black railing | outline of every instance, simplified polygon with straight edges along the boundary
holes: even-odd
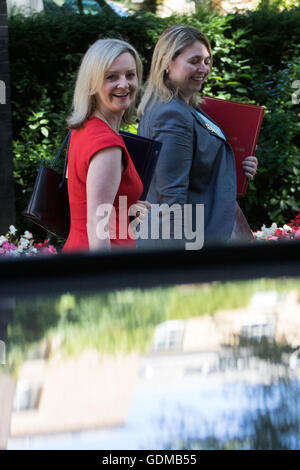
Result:
[[[36,295],[69,292],[90,292],[121,289],[126,288],[145,288],[178,284],[255,279],[256,278],[300,277],[300,240],[281,242],[265,242],[236,246],[220,246],[205,248],[199,251],[184,251],[178,250],[148,251],[144,250],[103,252],[40,256],[14,259],[4,258],[0,259],[0,297]]]

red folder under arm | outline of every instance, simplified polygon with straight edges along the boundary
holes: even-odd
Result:
[[[264,111],[264,107],[204,96],[200,108],[216,122],[223,132],[232,148],[235,156],[237,179],[237,194],[245,196],[247,190],[248,182],[243,170],[242,162],[246,156],[255,155],[256,146],[258,139]]]

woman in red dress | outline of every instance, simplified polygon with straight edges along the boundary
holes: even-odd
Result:
[[[144,218],[150,205],[145,201],[138,201],[143,189],[142,184],[119,132],[121,122],[129,122],[131,111],[134,106],[136,94],[142,74],[142,66],[138,54],[130,44],[116,39],[103,39],[95,42],[88,50],[83,58],[77,78],[73,100],[73,110],[67,121],[68,127],[72,130],[68,158],[68,187],[71,217],[70,232],[62,252],[70,251],[106,249],[114,247],[135,247],[133,232],[129,224],[129,214],[136,215],[134,223],[138,225]]]

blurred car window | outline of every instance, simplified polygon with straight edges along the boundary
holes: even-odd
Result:
[[[102,11],[102,7],[94,0],[82,0],[82,5],[84,14],[97,14]],[[129,16],[129,14],[126,9],[122,6],[112,1],[108,0],[106,3],[120,16]],[[79,13],[78,4],[77,0],[68,0],[63,4],[66,6],[73,9],[76,13]]]

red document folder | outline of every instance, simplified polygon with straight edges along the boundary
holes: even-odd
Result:
[[[245,157],[255,155],[255,152],[258,139],[264,111],[264,107],[204,96],[200,107],[204,112],[216,122],[223,132],[232,148],[235,156],[237,179],[237,194],[244,196],[247,190],[248,182],[243,170],[242,163]]]

